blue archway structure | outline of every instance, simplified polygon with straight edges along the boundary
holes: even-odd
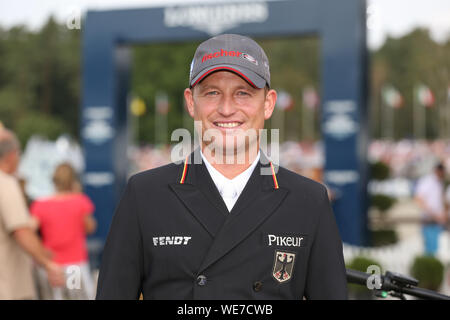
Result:
[[[81,135],[86,158],[86,169],[82,179],[85,189],[96,205],[96,216],[99,228],[93,239],[101,243],[106,239],[111,219],[127,179],[127,98],[131,58],[130,49],[132,44],[146,43],[199,41],[219,33],[236,33],[258,38],[288,36],[317,35],[321,42],[320,64],[321,72],[321,124],[325,153],[324,182],[336,191],[338,196],[333,205],[339,229],[344,242],[360,245],[367,244],[367,145],[368,139],[367,102],[366,3],[360,0],[299,0],[295,1],[244,2],[137,9],[102,11],[88,11],[83,28],[83,55]]]

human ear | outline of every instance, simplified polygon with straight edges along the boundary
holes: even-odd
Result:
[[[186,104],[186,107],[189,114],[193,119],[194,117],[194,104],[193,93],[193,89],[187,88],[184,91],[184,96]]]
[[[267,92],[267,93],[265,97],[264,108],[264,119],[267,120],[271,117],[274,109],[277,98],[277,94],[275,90],[271,89]]]

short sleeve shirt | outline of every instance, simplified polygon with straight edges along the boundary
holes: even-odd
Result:
[[[13,177],[1,171],[0,172],[0,299],[31,299],[35,298],[34,284],[32,274],[32,260],[17,243],[13,237],[13,232],[23,227],[32,227],[31,221],[26,204],[25,199],[20,188],[18,181]]]
[[[90,199],[85,195],[81,193],[74,193],[65,195],[52,197],[38,200],[33,203],[30,210],[32,215],[39,220],[40,229],[44,246],[52,251],[54,261],[61,264],[66,264],[86,262],[88,258],[86,240],[86,236],[83,222],[86,215],[92,214],[94,210],[94,206]]]
[[[435,174],[430,174],[418,180],[415,194],[421,198],[425,202],[427,207],[433,211],[431,214],[436,216],[442,213],[444,209],[444,204],[443,185],[436,176]]]

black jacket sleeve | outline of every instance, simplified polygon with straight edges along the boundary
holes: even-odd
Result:
[[[323,188],[318,212],[320,213],[319,221],[311,249],[309,261],[305,291],[304,295],[308,299],[347,299],[347,290],[346,271],[343,256],[342,242],[335,220],[326,189]]]
[[[136,201],[133,186],[133,178],[131,178],[122,197],[114,215],[107,239],[105,245],[103,253],[98,282],[96,299],[138,299],[141,292],[143,273],[143,249],[142,240],[136,208]]]

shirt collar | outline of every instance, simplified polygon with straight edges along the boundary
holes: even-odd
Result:
[[[260,159],[260,152],[258,149],[258,153],[255,159],[249,167],[244,171],[232,179],[227,178],[216,169],[212,166],[203,154],[201,150],[200,151],[202,159],[205,163],[206,167],[220,194],[222,195],[223,190],[226,186],[224,185],[233,186],[238,196],[242,192],[250,177],[253,171]]]

